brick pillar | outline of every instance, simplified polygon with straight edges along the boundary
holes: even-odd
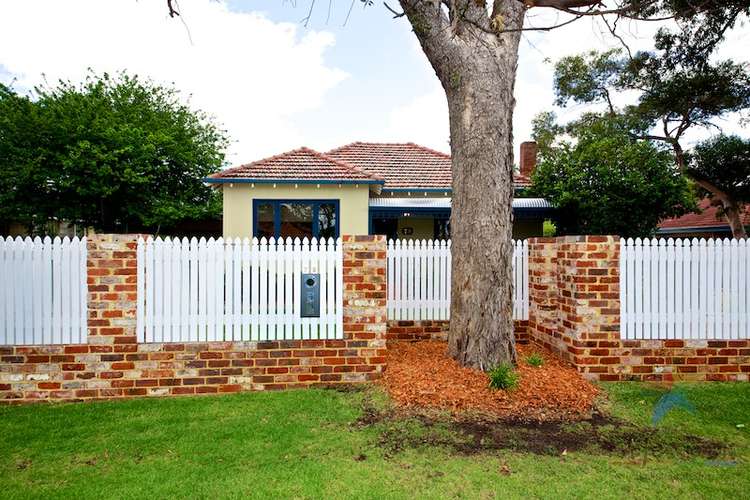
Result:
[[[88,238],[88,257],[87,268],[89,321],[88,322],[88,344],[93,345],[115,345],[110,351],[119,352],[136,352],[137,263],[136,258],[137,235],[97,234]]]
[[[342,382],[356,382],[375,379],[380,377],[385,368],[387,311],[386,306],[386,243],[385,236],[359,236],[345,235],[343,239],[343,279],[344,285],[343,306],[344,336],[348,349],[358,349],[365,364],[359,365],[356,373],[345,373]]]
[[[589,354],[596,354],[596,349],[606,347],[611,343],[613,348],[619,339],[620,317],[619,288],[619,238],[614,236],[569,236],[551,239],[532,239],[529,244],[530,288],[530,334],[534,340],[560,353],[563,358],[573,362],[580,371],[588,372],[592,365],[602,363],[601,359],[590,359]]]
[[[559,303],[559,292],[557,284],[558,275],[557,262],[557,240],[553,238],[532,238],[528,240],[529,264],[529,312],[528,333],[531,340],[566,357],[567,349],[559,333],[560,316],[558,311]]]

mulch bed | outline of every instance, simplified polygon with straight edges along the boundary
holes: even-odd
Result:
[[[518,369],[520,380],[517,388],[511,391],[493,390],[488,387],[489,379],[485,373],[461,366],[448,356],[446,342],[425,341],[412,343],[406,342],[394,342],[388,344],[388,363],[383,382],[388,392],[399,407],[409,409],[419,409],[426,408],[447,410],[454,414],[478,412],[502,419],[541,422],[545,421],[578,420],[591,417],[598,390],[594,385],[587,381],[573,368],[539,347],[532,345],[518,345]],[[525,358],[535,352],[542,354],[545,363],[540,367],[533,367],[525,364]]]

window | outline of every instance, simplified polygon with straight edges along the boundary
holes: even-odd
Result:
[[[339,200],[254,200],[253,207],[253,235],[258,238],[265,237],[283,237],[302,238],[306,237],[327,238],[331,237],[337,238],[339,234]]]

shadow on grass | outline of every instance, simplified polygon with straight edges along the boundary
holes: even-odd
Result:
[[[359,427],[374,427],[378,432],[378,444],[387,456],[392,456],[406,449],[435,446],[447,449],[457,454],[469,455],[498,450],[507,450],[553,456],[569,452],[580,451],[605,455],[665,455],[716,459],[728,451],[727,443],[671,429],[637,425],[625,420],[597,413],[591,419],[575,422],[529,422],[493,419],[486,416],[467,414],[457,418],[442,412],[426,411],[403,411],[372,404],[364,397],[362,414],[355,424]]]

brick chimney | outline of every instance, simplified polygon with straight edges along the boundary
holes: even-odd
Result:
[[[520,144],[520,174],[530,178],[536,166],[537,156],[537,150],[538,150],[536,142],[532,141],[527,141]]]

